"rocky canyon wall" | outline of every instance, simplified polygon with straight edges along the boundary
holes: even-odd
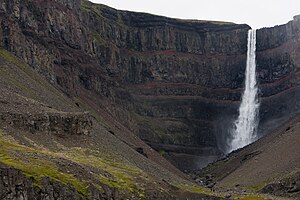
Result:
[[[83,16],[88,17],[89,27],[93,27],[94,41],[94,48],[100,65],[104,66],[111,77],[118,78],[121,86],[114,90],[113,95],[116,102],[130,112],[136,123],[133,129],[137,135],[157,150],[168,156],[177,163],[182,163],[181,159],[186,155],[191,156],[192,163],[186,162],[186,166],[179,166],[183,168],[190,166],[197,167],[203,158],[202,156],[219,155],[217,135],[228,128],[228,119],[234,116],[238,105],[231,101],[240,99],[240,89],[243,83],[247,46],[247,32],[250,26],[219,22],[195,21],[185,21],[138,13],[122,12],[103,6],[97,6],[89,4],[83,4]],[[93,88],[92,83],[86,87]],[[215,126],[217,122],[222,128]]]
[[[109,102],[104,110],[149,144],[178,165],[184,157],[186,161],[178,167],[183,169],[200,167],[203,163],[203,157],[218,157],[226,146],[226,140],[233,121],[236,117],[243,86],[247,47],[247,33],[249,26],[230,23],[173,19],[149,14],[120,11],[101,5],[96,5],[83,0],[30,0],[26,1],[14,0],[0,0],[0,12],[1,28],[0,33],[1,47],[12,52],[34,68],[52,83],[71,96],[83,96],[87,90],[91,96],[85,97],[92,99],[97,97]],[[295,18],[291,23],[277,27],[258,30],[258,50],[257,61],[262,109],[260,114],[262,121],[261,131],[280,118],[285,118],[299,109],[297,95],[299,56],[299,19]]]
[[[262,135],[268,132],[268,130],[274,128],[287,119],[298,113],[300,106],[299,102],[300,98],[299,87],[299,74],[300,58],[299,54],[300,50],[300,45],[299,41],[300,33],[300,23],[299,16],[295,16],[294,19],[286,24],[269,28],[264,28],[257,31],[257,65],[259,86],[260,90],[261,104],[260,118],[261,122],[260,131]]]

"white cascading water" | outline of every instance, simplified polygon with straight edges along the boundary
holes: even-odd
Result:
[[[248,35],[247,63],[245,75],[245,87],[243,95],[241,104],[239,108],[239,114],[238,118],[235,122],[235,126],[232,132],[232,139],[229,144],[229,152],[230,152],[243,147],[253,142],[257,139],[258,116],[259,110],[259,104],[257,94],[258,89],[256,82],[256,30],[249,30]]]

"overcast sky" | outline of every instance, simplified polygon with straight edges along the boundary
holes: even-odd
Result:
[[[253,28],[268,27],[285,23],[292,20],[293,16],[300,14],[300,0],[92,0],[92,2],[104,4],[118,9],[125,10],[144,12],[166,16],[171,17],[186,19],[211,20],[220,21],[227,21],[237,23],[244,23],[248,24]]]

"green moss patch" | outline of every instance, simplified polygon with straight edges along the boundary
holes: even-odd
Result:
[[[2,49],[0,49],[0,55],[5,58],[9,61],[14,63],[17,62],[15,57],[10,54],[9,52]]]
[[[69,184],[74,186],[78,192],[85,196],[87,193],[87,183],[83,181],[76,179],[72,174],[64,173],[58,170],[58,168],[55,163],[50,161],[46,159],[45,155],[38,151],[31,148],[16,144],[10,142],[3,139],[3,136],[0,136],[0,162],[21,170],[24,174],[28,176],[33,178],[35,185],[40,185],[43,177],[48,177],[61,183],[65,184]],[[3,131],[0,131],[1,135],[3,135]],[[42,158],[45,157],[45,159]]]
[[[66,173],[60,170],[58,164],[59,160],[70,161],[70,163],[75,163],[87,169],[88,174],[90,168],[101,170],[100,172],[93,175],[96,180],[111,187],[116,188],[127,194],[134,194],[141,197],[145,196],[144,188],[135,181],[136,177],[142,178],[144,176],[141,170],[132,166],[112,160],[106,159],[100,152],[78,147],[76,148],[67,148],[58,152],[53,152],[46,150],[39,150],[24,146],[19,144],[11,138],[6,135],[0,129],[0,162],[21,170],[26,175],[33,178],[35,185],[40,186],[43,177],[48,177],[61,183],[74,186],[78,192],[86,197],[88,185],[92,184],[95,186],[100,188],[101,186],[94,182],[80,178],[78,178],[71,172]],[[101,172],[110,175],[105,177]]]
[[[244,200],[268,200],[266,198],[255,195],[247,195],[247,196],[235,198],[235,199]]]
[[[106,184],[111,187],[126,191],[130,193],[140,193],[144,189],[138,185],[133,179],[135,177],[143,177],[142,172],[138,169],[132,166],[129,166],[123,163],[121,164],[117,164],[119,163],[112,160],[100,158],[103,157],[100,152],[90,150],[81,148],[72,148],[65,152],[64,151],[64,155],[69,158],[72,158],[72,161],[86,165],[91,166],[98,169],[103,170],[111,175],[113,177],[106,177],[102,175],[98,175],[97,177],[102,183]]]
[[[261,182],[263,183],[259,183],[255,185],[249,187],[248,189],[252,191],[253,192],[258,192],[264,188],[267,184],[266,182]]]
[[[123,173],[114,172],[113,174],[114,178],[107,178],[103,176],[99,176],[100,181],[110,186],[111,187],[121,189],[125,189],[130,192],[135,193],[139,191],[141,189],[138,189],[137,185],[133,182],[132,178],[127,175],[126,175]]]

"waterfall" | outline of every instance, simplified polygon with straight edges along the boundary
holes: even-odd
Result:
[[[237,119],[234,124],[234,128],[232,132],[232,137],[229,143],[229,148],[230,146],[229,152],[245,146],[253,142],[257,139],[258,116],[259,110],[259,104],[257,95],[256,74],[256,30],[249,30],[248,35],[248,41],[247,60],[245,76],[245,88],[243,93],[242,100],[241,104],[239,108],[239,115]]]

